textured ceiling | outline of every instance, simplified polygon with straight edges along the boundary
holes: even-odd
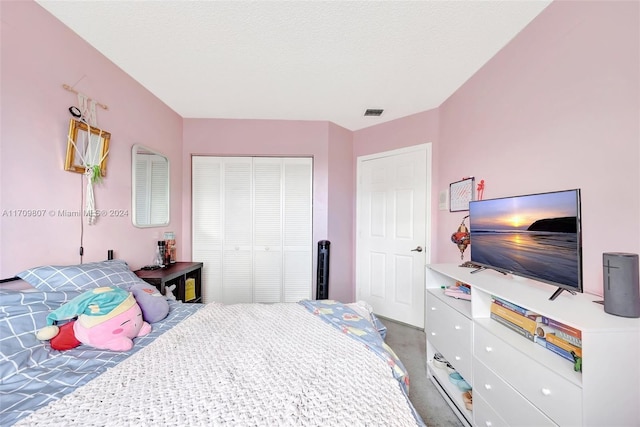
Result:
[[[184,118],[221,118],[311,120],[331,121],[352,131],[437,107],[454,92],[547,6],[551,1],[499,0],[487,1],[167,1],[132,1],[37,1],[42,6]],[[366,108],[385,109],[381,117],[363,117]]]

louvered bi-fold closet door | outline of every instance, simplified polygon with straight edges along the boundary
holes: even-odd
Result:
[[[282,301],[282,281],[283,273],[282,232],[283,220],[282,216],[283,208],[282,203],[283,181],[282,159],[276,158],[254,158],[254,213],[253,217],[254,225],[254,302],[262,302],[266,303]]]
[[[243,158],[194,156],[192,164],[193,259],[204,262],[203,276],[204,302],[217,301],[227,303],[250,302],[291,302],[310,297],[312,284],[312,160],[308,158]]]
[[[203,302],[222,301],[222,268],[223,220],[222,199],[224,194],[222,186],[223,180],[222,172],[223,168],[223,159],[218,157],[198,156],[192,156],[192,259],[203,263],[202,276]]]
[[[283,160],[284,171],[283,178],[284,187],[283,194],[283,302],[296,302],[302,299],[310,299],[312,288],[313,243],[312,238],[312,158],[288,158]]]
[[[222,287],[222,302],[229,303],[247,303],[253,301],[252,268],[253,263],[252,238],[252,158],[225,158],[223,162],[223,242]]]

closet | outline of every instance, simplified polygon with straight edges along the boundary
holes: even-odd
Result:
[[[192,156],[192,259],[203,263],[203,302],[250,303],[294,302],[312,297],[312,158]]]

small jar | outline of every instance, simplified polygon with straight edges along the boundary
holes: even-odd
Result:
[[[163,241],[158,241],[157,244],[155,257],[154,264],[158,266],[158,267],[162,267],[166,265],[165,262],[165,242]]]

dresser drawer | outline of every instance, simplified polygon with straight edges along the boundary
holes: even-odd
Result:
[[[498,415],[494,410],[482,397],[474,391],[473,396],[473,425],[479,427],[511,427],[507,422]]]
[[[475,386],[473,391],[474,405],[475,406],[476,397],[481,397],[498,413],[501,419],[511,426],[529,426],[533,427],[554,426],[554,423],[531,403],[477,359],[474,358],[473,367],[473,382]]]
[[[488,366],[492,366],[495,373],[514,388],[520,391],[523,396],[555,422],[560,425],[582,425],[582,391],[580,387],[572,383],[511,346],[482,327],[476,325],[474,332],[474,342],[473,346],[474,358]]]
[[[472,329],[472,324],[471,320],[448,305],[436,297],[429,295],[427,299],[427,309],[425,331],[426,329],[427,338],[436,349],[447,359],[469,384],[471,384],[471,377],[472,353],[471,349]]]

